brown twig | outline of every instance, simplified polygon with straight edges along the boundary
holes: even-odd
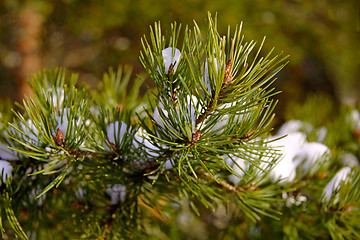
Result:
[[[225,68],[225,73],[222,85],[217,99],[212,98],[209,103],[204,113],[200,115],[200,116],[196,121],[196,126],[203,122],[212,112],[213,111],[215,106],[221,99],[225,94],[225,91],[224,91],[228,85],[232,82],[233,78],[232,73],[232,69],[233,65],[232,60],[231,58],[226,65]]]
[[[218,179],[217,179],[209,174],[209,173],[201,171],[203,176],[210,179],[215,181],[218,185],[223,187],[228,190],[232,192],[236,192],[253,191],[257,189],[257,188],[253,186],[253,183],[251,186],[244,188],[232,185],[225,181]]]

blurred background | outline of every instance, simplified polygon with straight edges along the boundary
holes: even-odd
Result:
[[[275,54],[283,51],[285,55],[290,55],[290,62],[278,77],[275,87],[283,92],[276,97],[280,100],[277,108],[278,118],[284,118],[286,112],[296,104],[303,102],[309,97],[320,95],[336,103],[355,104],[359,101],[360,90],[360,2],[356,0],[298,0],[248,1],[226,0],[221,1],[199,0],[169,0],[165,1],[145,0],[115,0],[109,1],[85,0],[0,0],[0,97],[19,101],[28,91],[27,82],[33,74],[41,69],[61,66],[80,73],[80,81],[86,81],[91,87],[95,87],[109,67],[116,67],[120,64],[131,64],[135,75],[144,72],[138,57],[141,49],[140,39],[144,34],[148,35],[150,26],[156,21],[161,21],[163,29],[170,30],[170,23],[174,21],[193,27],[193,18],[201,26],[205,26],[208,11],[218,14],[219,31],[226,34],[228,25],[234,27],[243,20],[243,33],[246,41],[254,40],[260,43],[266,35],[264,53],[275,47]]]

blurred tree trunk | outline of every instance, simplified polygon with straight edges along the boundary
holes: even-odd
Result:
[[[25,94],[29,96],[32,95],[27,81],[32,77],[32,75],[41,69],[41,58],[40,54],[41,42],[41,35],[42,29],[43,17],[35,8],[30,6],[26,6],[19,12],[18,19],[18,31],[17,50],[21,57],[21,62],[15,73],[16,77],[17,93],[17,98],[22,99]]]

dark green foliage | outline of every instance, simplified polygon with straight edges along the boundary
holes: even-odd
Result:
[[[186,26],[183,31],[178,23],[172,24],[169,36],[164,36],[158,22],[150,30],[150,36],[142,39],[143,49],[139,58],[156,87],[146,98],[139,97],[140,76],[131,84],[131,67],[120,67],[105,74],[97,89],[91,92],[86,85],[77,83],[77,77],[60,68],[41,72],[33,77],[30,85],[35,96],[26,98],[17,110],[13,110],[14,119],[5,116],[2,125],[5,131],[2,141],[5,147],[0,156],[12,164],[12,175],[0,187],[0,226],[3,238],[45,239],[50,236],[56,239],[138,239],[146,237],[151,239],[194,239],[279,238],[297,239],[358,238],[359,184],[358,166],[352,166],[347,180],[340,181],[340,185],[326,201],[323,196],[323,189],[343,165],[338,163],[341,153],[334,152],[326,163],[305,173],[300,172],[293,181],[286,182],[274,178],[269,174],[280,159],[281,151],[273,145],[279,137],[271,138],[271,124],[276,103],[273,99],[278,92],[274,90],[273,84],[279,72],[284,66],[286,57],[274,55],[272,50],[265,54],[261,51],[264,41],[256,49],[256,41],[245,42],[239,25],[232,32],[229,26],[226,37],[218,31],[216,19],[209,14],[205,33],[195,22],[193,28]],[[350,142],[357,147],[359,142],[343,137],[329,145],[333,150]],[[316,135],[310,130],[306,133],[309,139]],[[344,128],[355,130],[344,123]],[[12,156],[5,155],[4,149]]]

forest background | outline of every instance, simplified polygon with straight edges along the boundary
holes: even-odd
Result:
[[[118,64],[128,64],[133,66],[133,75],[145,73],[138,58],[141,47],[140,37],[149,32],[149,26],[158,20],[165,26],[174,21],[180,22],[184,25],[192,25],[193,20],[204,24],[208,11],[219,14],[219,32],[226,33],[228,25],[233,26],[243,21],[245,38],[261,42],[264,35],[267,37],[264,47],[264,53],[273,48],[290,56],[290,63],[280,74],[275,87],[283,93],[278,95],[279,103],[275,110],[277,114],[275,125],[278,126],[285,121],[295,117],[292,110],[296,104],[303,104],[307,99],[320,97],[332,102],[335,106],[341,104],[356,104],[360,95],[360,69],[359,65],[360,47],[360,3],[355,0],[340,1],[336,0],[324,1],[302,0],[272,1],[242,1],[230,0],[222,1],[190,0],[180,1],[170,0],[165,3],[151,0],[130,1],[60,0],[53,1],[35,0],[24,1],[14,0],[2,0],[0,4],[0,97],[20,101],[25,94],[30,94],[27,83],[33,74],[42,69],[61,66],[80,74],[80,79],[95,87],[109,67],[117,68]],[[144,75],[145,81],[152,86],[152,82]],[[143,85],[142,92],[147,89]]]
[[[274,136],[282,124],[290,120],[295,119],[311,124],[316,131],[325,125],[328,133],[324,142],[332,151],[334,163],[343,152],[355,155],[357,171],[360,157],[360,121],[359,112],[360,80],[360,2],[353,0],[336,0],[322,1],[318,0],[254,1],[238,1],[234,0],[214,1],[205,0],[165,1],[142,0],[134,1],[57,0],[53,1],[37,0],[1,0],[0,5],[0,87],[1,109],[9,99],[21,102],[25,95],[32,95],[27,81],[40,70],[53,68],[60,66],[79,74],[79,81],[87,83],[92,89],[96,89],[105,72],[111,67],[115,69],[120,65],[129,64],[133,69],[131,80],[139,76],[146,82],[139,91],[144,94],[147,89],[145,85],[155,87],[154,83],[146,73],[139,60],[139,53],[142,49],[141,38],[149,33],[149,26],[159,20],[165,32],[170,30],[170,24],[174,21],[181,23],[184,29],[186,25],[192,26],[194,19],[204,30],[208,12],[218,16],[218,31],[226,35],[228,25],[233,27],[242,22],[245,41],[254,40],[261,43],[265,35],[266,39],[262,52],[269,52],[275,46],[275,51],[290,55],[288,64],[278,75],[273,87],[283,92],[273,98],[280,100],[275,110],[276,116],[272,124]],[[357,119],[349,120],[351,108],[357,109]],[[359,210],[358,201],[352,212],[356,217]],[[284,211],[284,216],[297,217]],[[351,226],[356,221],[344,221]],[[282,223],[292,225],[284,218]],[[310,141],[315,136],[308,134]],[[341,209],[346,214],[347,209]],[[274,223],[268,222],[269,226]]]

